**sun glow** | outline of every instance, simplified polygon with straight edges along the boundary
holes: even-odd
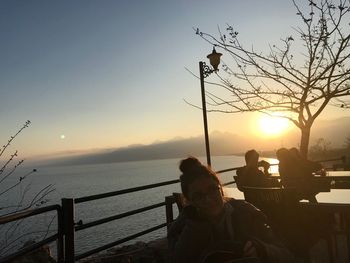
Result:
[[[275,136],[279,135],[284,132],[289,128],[289,122],[287,119],[280,117],[274,116],[262,115],[259,120],[258,123],[258,128],[261,134],[265,135],[266,136]]]

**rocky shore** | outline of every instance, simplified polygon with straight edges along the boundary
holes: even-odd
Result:
[[[143,242],[138,242],[134,244],[120,247],[113,248],[108,250],[79,261],[79,262],[84,263],[163,263],[170,262],[168,250],[167,240],[166,238],[162,238],[147,243]]]

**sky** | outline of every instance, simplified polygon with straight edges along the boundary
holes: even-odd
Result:
[[[295,11],[291,1],[269,0],[265,1],[251,0],[188,1],[152,0],[121,0],[29,1],[3,0],[0,4],[0,95],[0,142],[4,144],[28,119],[32,124],[17,137],[13,146],[25,157],[72,151],[122,147],[135,144],[148,144],[180,137],[186,138],[203,134],[202,112],[186,103],[184,99],[196,105],[201,103],[199,80],[190,74],[186,68],[197,74],[199,61],[206,61],[206,56],[213,48],[196,35],[193,29],[198,27],[205,32],[216,34],[218,27],[224,28],[228,23],[235,26],[244,42],[253,44],[257,47],[265,47],[270,43],[278,42],[281,37],[288,35],[296,19]],[[246,134],[253,130],[257,114],[233,114],[208,113],[209,132],[218,131]],[[349,116],[349,112],[331,110],[320,117],[326,119]]]

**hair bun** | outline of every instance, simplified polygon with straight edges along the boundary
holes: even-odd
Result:
[[[192,172],[199,169],[201,166],[202,168],[202,163],[196,158],[192,156],[191,156],[187,158],[182,160],[179,167],[180,170],[183,174]]]

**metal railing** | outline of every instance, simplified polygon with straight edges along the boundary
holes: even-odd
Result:
[[[71,226],[69,227],[72,228],[72,221],[71,220],[74,213],[73,207],[72,203],[77,204],[100,199],[111,197],[118,196],[131,193],[164,186],[174,184],[179,182],[179,180],[172,180],[163,182],[136,187],[94,195],[82,197],[74,199],[65,199],[69,204],[69,209],[65,209],[67,206],[62,203],[63,209],[69,211],[70,222],[66,222]],[[80,221],[73,227],[74,231],[71,229],[67,238],[66,242],[69,246],[74,248],[74,232],[79,231],[89,228],[137,214],[154,209],[165,206],[165,202],[161,202],[119,214],[114,215],[96,220],[88,223],[83,223]],[[73,259],[78,260],[107,249],[126,242],[162,228],[166,227],[166,223],[164,223],[142,231],[112,242],[91,250],[85,252],[79,255],[75,255],[73,248],[66,252],[66,262],[74,262],[70,260]]]
[[[116,220],[164,206],[166,209],[166,217],[174,215],[171,206],[171,212],[167,201],[154,204],[119,214],[114,215],[86,223],[81,220],[75,223],[74,212],[75,204],[84,203],[90,201],[127,194],[131,193],[164,186],[179,183],[179,179],[136,187],[94,195],[87,196],[74,199],[70,198],[63,198],[61,205],[55,205],[32,210],[26,212],[15,214],[10,217],[0,217],[0,224],[3,224],[50,211],[57,210],[58,228],[58,232],[54,235],[21,250],[0,260],[2,262],[8,262],[13,259],[25,254],[53,241],[58,240],[57,256],[59,262],[73,262],[82,259],[99,252],[134,239],[167,226],[168,218],[166,222],[152,227],[126,237],[85,252],[75,256],[75,242],[74,237],[76,232],[103,224]],[[240,167],[236,167],[217,171],[218,174],[224,173],[237,170]],[[222,184],[226,186],[236,183],[232,180]],[[341,159],[335,159],[325,160],[322,162],[341,160]],[[173,200],[167,200],[169,201],[173,203]]]
[[[152,205],[130,211],[120,214],[115,215],[90,222],[85,224],[80,221],[77,224],[79,225],[74,226],[74,230],[69,231],[70,235],[68,237],[67,244],[72,244],[68,247],[74,247],[74,232],[80,231],[85,229],[99,225],[140,213],[164,206],[166,208],[166,202],[161,202]],[[77,204],[100,199],[105,198],[117,196],[130,193],[164,186],[179,183],[180,181],[178,178],[177,180],[173,180],[131,188],[94,195],[72,199],[66,199],[65,203],[66,202]],[[129,236],[94,249],[90,250],[79,255],[75,255],[73,249],[66,252],[66,262],[71,262],[69,261],[72,257],[73,259],[78,260],[107,249],[126,242],[159,229],[167,226],[167,222],[161,224]],[[65,211],[70,211],[69,214],[73,215],[75,210],[72,210],[73,205],[70,203],[68,207],[62,203],[63,209]],[[217,173],[221,173],[238,170],[238,167],[217,171]],[[234,181],[230,181],[223,184],[225,186],[235,183]],[[72,221],[70,221],[68,224],[72,225]]]
[[[46,213],[52,211],[57,211],[57,233],[54,234],[44,239],[33,244],[27,246],[10,255],[1,258],[0,262],[9,262],[16,258],[17,258],[37,249],[52,242],[57,240],[57,258],[58,262],[63,262],[64,256],[63,230],[62,219],[62,211],[61,206],[57,205],[52,205],[44,207],[25,211],[10,215],[6,216],[0,217],[0,225],[1,225],[16,221],[37,215]]]

